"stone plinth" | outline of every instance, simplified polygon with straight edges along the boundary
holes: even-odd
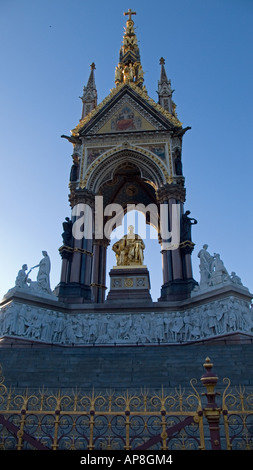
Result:
[[[145,301],[152,301],[150,293],[150,283],[149,272],[146,266],[123,266],[119,267],[113,267],[109,273],[110,279],[110,290],[107,297],[107,301],[118,301],[122,302],[122,300]]]
[[[192,297],[178,302],[153,302],[141,297],[149,294],[149,289],[144,286],[135,287],[135,292],[129,294],[130,287],[115,286],[110,292],[117,300],[108,300],[102,304],[69,304],[61,302],[55,297],[49,298],[33,295],[25,289],[17,289],[0,303],[0,345],[6,340],[13,342],[59,345],[66,347],[78,346],[85,347],[92,345],[119,345],[124,346],[154,345],[158,347],[162,344],[213,343],[225,344],[233,342],[253,342],[253,310],[251,306],[252,294],[242,286],[230,282],[220,288],[212,289],[208,292],[196,291]],[[147,270],[142,266],[134,276],[132,271],[125,269],[120,270],[121,281],[127,271],[126,277],[131,285],[138,279],[144,278],[147,283],[149,279],[142,274],[142,270],[148,274]],[[116,280],[117,269],[114,269],[112,279]],[[127,295],[133,296],[128,301]]]

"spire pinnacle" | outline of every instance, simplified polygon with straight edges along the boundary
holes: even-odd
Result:
[[[158,100],[159,104],[165,108],[168,111],[173,114],[175,106],[175,105],[172,100],[172,94],[174,90],[172,90],[171,85],[171,80],[168,80],[165,68],[165,60],[162,56],[160,59],[161,70],[160,75],[160,79],[158,82],[158,95],[159,99]]]
[[[97,105],[97,91],[95,83],[95,77],[94,70],[96,69],[94,61],[90,66],[91,69],[89,77],[86,88],[84,85],[83,90],[83,96],[81,97],[83,104],[82,115],[82,119],[94,109]]]
[[[138,86],[142,87],[144,80],[144,75],[142,67],[140,61],[140,54],[138,45],[138,41],[136,36],[134,26],[134,21],[132,20],[132,16],[137,14],[130,9],[129,8],[128,12],[124,12],[124,16],[128,16],[128,17],[123,38],[123,44],[120,50],[119,63],[115,71],[115,84],[118,85],[122,83],[134,82]]]

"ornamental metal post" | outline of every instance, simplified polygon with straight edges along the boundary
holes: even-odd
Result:
[[[203,365],[206,370],[205,374],[201,378],[202,384],[206,387],[207,393],[203,393],[207,398],[207,406],[203,410],[204,415],[208,422],[210,432],[211,446],[212,450],[221,450],[220,433],[220,428],[219,424],[220,420],[221,408],[217,406],[216,400],[216,396],[218,393],[214,391],[218,381],[218,376],[212,372],[213,365],[208,357],[207,357]]]

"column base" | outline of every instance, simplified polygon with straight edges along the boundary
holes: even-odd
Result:
[[[159,302],[162,301],[177,301],[186,299],[190,297],[191,293],[195,286],[199,285],[198,284],[192,277],[191,279],[183,280],[179,279],[167,282],[161,288],[161,296],[158,300]]]
[[[92,293],[91,286],[73,282],[68,284],[61,282],[55,287],[54,293],[59,299],[59,301],[67,303],[89,303],[93,302],[93,298]]]

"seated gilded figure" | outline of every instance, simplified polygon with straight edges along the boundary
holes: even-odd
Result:
[[[145,248],[145,245],[141,237],[133,232],[134,227],[131,224],[128,228],[128,234],[123,236],[123,238],[113,244],[112,248],[116,255],[116,260],[117,266],[130,266],[128,265],[134,266],[143,265],[144,256],[143,252]]]

